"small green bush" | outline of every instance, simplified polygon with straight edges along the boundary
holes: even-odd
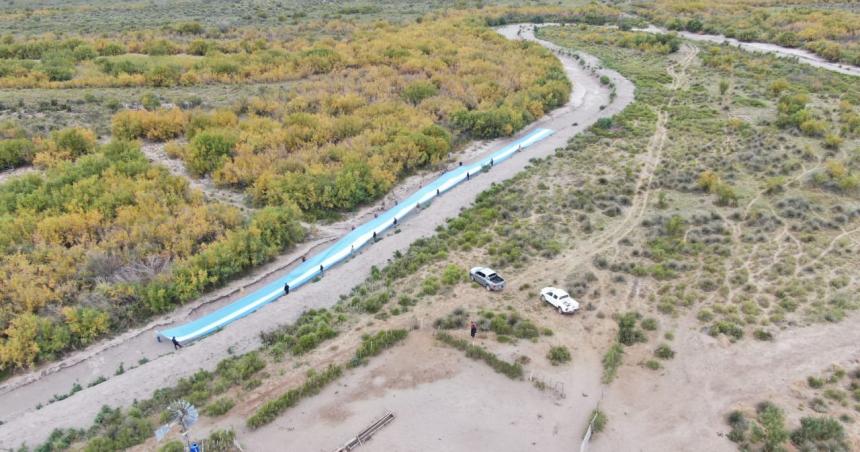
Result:
[[[181,441],[177,440],[171,440],[163,445],[157,450],[160,452],[185,452],[185,445]]]
[[[731,428],[731,430],[727,436],[729,440],[738,443],[744,442],[746,433],[749,429],[749,423],[748,421],[742,412],[736,410],[730,413],[727,417],[727,422]]]
[[[632,312],[621,315],[618,319],[619,330],[618,335],[618,339],[620,343],[629,346],[639,342],[646,342],[647,340],[643,332],[635,327],[639,314]]]
[[[450,264],[445,267],[441,279],[443,284],[449,286],[454,285],[466,279],[466,271],[460,267],[454,264]]]
[[[757,405],[757,419],[758,423],[761,427],[757,426],[752,430],[751,439],[755,442],[762,442],[766,450],[775,451],[782,450],[782,446],[788,438],[789,434],[785,428],[784,422],[785,420],[783,411],[777,406],[769,402],[763,402]]]
[[[618,367],[621,365],[623,353],[623,349],[620,343],[616,342],[608,349],[602,360],[603,368],[603,374],[602,379],[603,383],[607,384],[612,382],[616,376]]]
[[[203,450],[210,452],[232,452],[236,449],[234,444],[235,436],[235,432],[232,430],[213,430],[207,439],[203,441]]]
[[[366,363],[368,358],[374,356],[378,355],[387,349],[406,338],[408,334],[408,330],[399,329],[394,330],[387,330],[381,331],[374,335],[369,335],[364,337],[361,343],[349,365],[351,367],[355,367]]]
[[[551,363],[555,366],[571,361],[571,356],[570,352],[568,348],[564,346],[555,346],[550,348],[547,357]]]
[[[594,434],[599,433],[605,430],[606,425],[608,422],[608,418],[605,413],[598,409],[595,409],[592,413],[592,431]]]
[[[235,404],[234,400],[227,398],[223,398],[215,401],[206,406],[203,411],[207,416],[215,417],[220,416],[228,412]]]
[[[435,329],[458,329],[466,327],[469,317],[469,312],[461,308],[457,308],[444,317],[436,319],[433,324]]]
[[[811,388],[817,389],[823,387],[824,383],[823,379],[819,377],[809,376],[807,379],[808,386]]]
[[[420,294],[429,296],[437,294],[440,288],[440,283],[436,277],[430,276],[422,282]]]
[[[656,348],[653,354],[658,358],[666,360],[674,358],[675,353],[667,344],[662,344]]]
[[[12,139],[0,141],[0,170],[14,168],[28,163],[32,161],[35,151],[35,146],[29,139],[23,138]]]
[[[518,363],[510,363],[500,359],[495,355],[481,347],[473,345],[463,339],[458,339],[445,332],[438,332],[436,338],[447,345],[451,346],[465,352],[466,356],[470,358],[484,361],[497,372],[507,376],[512,379],[522,379],[523,375],[523,367]]]
[[[650,318],[643,319],[641,323],[642,328],[648,331],[655,331],[658,327],[658,323],[656,319],[652,318],[648,317]]]
[[[846,451],[851,449],[845,442],[845,433],[842,425],[838,420],[828,417],[805,417],[801,419],[801,426],[791,433],[791,441],[801,450],[811,450]]]
[[[341,376],[343,369],[339,366],[331,365],[320,374],[312,370],[308,372],[308,377],[304,384],[297,388],[291,389],[276,399],[266,402],[247,420],[246,425],[251,429],[256,429],[271,422],[286,410],[296,405],[302,399],[317,394],[327,385]]]

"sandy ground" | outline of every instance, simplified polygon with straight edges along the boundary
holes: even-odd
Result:
[[[795,382],[816,374],[831,364],[860,357],[857,345],[860,340],[860,313],[855,313],[838,324],[816,325],[784,331],[775,342],[746,341],[741,348],[699,332],[694,319],[683,322],[688,326],[678,330],[672,345],[677,352],[675,359],[664,363],[665,369],[658,374],[641,366],[629,365],[636,362],[636,351],[632,350],[625,358],[626,366],[621,369],[618,379],[607,390],[602,408],[610,419],[607,430],[592,442],[592,451],[666,451],[737,450],[734,445],[722,436],[729,432],[723,417],[733,409],[750,406],[763,400],[784,398]],[[788,425],[797,425],[799,414],[783,404],[788,410]],[[641,355],[647,354],[643,347]]]
[[[362,450],[373,451],[497,451],[502,452],[575,450],[581,440],[582,430],[600,392],[599,374],[585,370],[599,365],[599,355],[576,355],[575,364],[558,371],[565,383],[566,398],[559,398],[548,392],[541,392],[527,381],[515,381],[496,373],[487,365],[467,358],[458,350],[435,344],[429,331],[413,332],[407,342],[345,377],[312,399],[308,400],[258,431],[238,433],[243,445],[247,450],[270,450],[278,446],[291,450],[330,452],[337,449],[387,411],[393,412],[397,418],[377,434]]]
[[[616,114],[632,101],[634,89],[631,83],[613,71],[584,69],[570,57],[561,56],[565,71],[574,84],[570,102],[546,116],[515,137],[479,144],[488,151],[496,149],[526,133],[534,127],[554,128],[556,133],[487,173],[459,186],[418,214],[421,218],[409,218],[398,234],[393,234],[331,271],[319,282],[290,295],[290,303],[275,303],[205,339],[174,353],[169,344],[154,342],[155,329],[183,322],[231,302],[246,290],[251,290],[266,283],[268,273],[299,257],[309,247],[292,253],[194,304],[151,322],[145,327],[101,343],[68,357],[61,362],[9,380],[0,387],[0,404],[3,408],[0,430],[0,447],[15,447],[23,442],[38,444],[56,427],[81,427],[87,425],[102,405],[125,406],[135,400],[149,397],[153,390],[168,385],[200,368],[211,369],[231,350],[237,353],[252,350],[259,345],[258,333],[295,319],[304,309],[331,306],[352,287],[365,279],[372,265],[383,266],[394,252],[405,250],[414,240],[431,235],[436,227],[457,213],[490,185],[512,177],[528,164],[529,159],[548,155],[598,119]],[[84,385],[99,376],[111,377],[104,383],[84,390],[62,401],[48,405],[37,411],[35,405],[48,399],[53,394],[67,392],[76,381]],[[598,76],[608,75],[617,87],[617,98],[610,104],[608,92],[599,82]],[[510,39],[517,36],[518,26],[506,26],[499,31]],[[112,377],[120,363],[125,363],[126,373]],[[132,365],[144,356],[150,361],[130,370]],[[523,37],[533,39],[530,30],[525,30]],[[471,152],[477,159],[481,151]],[[370,207],[361,212],[366,213],[377,207]]]
[[[8,179],[39,171],[39,170],[32,166],[25,166],[23,167],[0,171],[0,183],[6,182]]]

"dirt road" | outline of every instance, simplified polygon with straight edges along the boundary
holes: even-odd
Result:
[[[633,100],[634,85],[613,71],[584,68],[575,59],[559,54],[567,75],[574,85],[569,103],[545,116],[516,137],[484,143],[466,154],[471,161],[514,140],[535,127],[552,128],[555,134],[468,183],[462,184],[420,212],[420,218],[412,218],[405,222],[400,233],[390,235],[347,262],[328,272],[325,278],[291,295],[289,302],[275,302],[255,314],[236,322],[222,331],[174,353],[170,344],[154,342],[155,330],[196,317],[231,302],[246,290],[252,290],[266,283],[272,276],[265,276],[295,259],[327,238],[319,238],[316,243],[309,244],[227,287],[146,326],[72,355],[61,362],[10,380],[0,387],[0,404],[3,408],[0,430],[0,447],[16,447],[22,443],[35,444],[45,439],[52,429],[59,427],[82,427],[89,424],[102,405],[127,406],[134,400],[148,398],[156,388],[174,384],[176,380],[200,368],[211,369],[230,351],[240,353],[254,349],[259,345],[258,333],[294,320],[305,309],[331,306],[352,287],[365,279],[371,266],[383,266],[396,251],[404,251],[414,240],[432,235],[436,227],[471,203],[475,196],[495,183],[508,179],[523,169],[531,159],[549,155],[575,135],[602,117],[609,117],[621,111]],[[37,411],[34,406],[56,394],[68,392],[76,381],[84,386],[99,376],[110,377],[106,382],[84,390],[64,400],[47,405]],[[530,28],[511,25],[498,31],[510,39],[535,39]],[[601,75],[609,76],[616,87],[616,99],[610,103],[609,90],[598,81]],[[367,215],[379,206],[370,206],[358,215]],[[120,375],[113,375],[122,362],[126,370]],[[539,41],[548,48],[558,50],[557,46]],[[149,361],[137,365],[144,358]],[[404,191],[401,186],[395,193]]]
[[[717,44],[727,44],[746,51],[771,54],[779,57],[794,58],[799,62],[823,69],[848,75],[860,76],[860,67],[850,65],[831,62],[811,52],[801,49],[784,47],[774,44],[758,42],[743,42],[720,35],[697,34],[684,31],[676,32],[681,37],[692,41],[707,42]],[[667,30],[652,25],[648,27],[636,30],[645,31],[651,33],[667,33]]]

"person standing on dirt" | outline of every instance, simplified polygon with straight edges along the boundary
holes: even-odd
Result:
[[[175,335],[173,338],[172,336],[172,341],[175,350],[178,349],[182,348],[182,346],[176,338]]]
[[[477,325],[475,321],[471,321],[470,328],[470,332],[472,340],[473,339],[476,337],[477,329]]]

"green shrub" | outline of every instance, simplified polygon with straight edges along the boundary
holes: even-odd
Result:
[[[571,356],[570,352],[568,348],[564,346],[554,346],[548,351],[547,357],[554,366],[562,364],[571,361]]]
[[[235,404],[234,400],[227,398],[223,398],[215,401],[211,403],[204,408],[203,413],[208,416],[215,417],[220,416],[228,412]]]
[[[460,267],[454,264],[448,264],[443,271],[441,280],[444,285],[454,285],[466,279],[466,271]]]
[[[658,327],[658,323],[656,319],[652,318],[649,317],[642,320],[641,324],[642,328],[648,331],[655,331]]]
[[[171,440],[163,445],[157,450],[160,452],[185,452],[185,445],[181,441],[177,440]]]
[[[817,389],[823,387],[824,383],[824,379],[817,377],[809,376],[807,379],[808,386],[811,388]]]
[[[666,360],[674,358],[675,353],[667,344],[662,344],[656,348],[653,354],[658,358]]]
[[[190,171],[195,174],[202,176],[218,168],[222,165],[222,159],[226,159],[230,154],[237,141],[237,137],[232,133],[214,129],[207,129],[196,134],[190,143],[187,155],[187,164]]]
[[[663,366],[657,361],[652,359],[645,362],[645,367],[652,370],[658,370]]]
[[[639,314],[632,312],[621,315],[618,319],[619,330],[618,335],[618,339],[620,343],[629,346],[639,342],[646,342],[647,340],[643,332],[635,327]]]
[[[507,376],[512,379],[522,379],[523,375],[523,367],[518,363],[510,363],[500,359],[495,355],[481,347],[473,345],[463,339],[458,339],[445,332],[439,332],[436,336],[437,339],[446,344],[465,352],[466,356],[470,358],[483,361],[489,365],[497,372]]]
[[[424,99],[434,96],[438,93],[438,88],[432,82],[422,81],[416,81],[406,86],[403,90],[402,95],[405,100],[413,105],[417,105]]]
[[[850,446],[845,442],[845,434],[843,426],[838,420],[828,417],[805,417],[801,419],[801,426],[791,433],[791,441],[801,450],[816,451],[814,450],[843,451],[850,450]]]
[[[788,440],[789,435],[785,428],[784,421],[785,421],[782,409],[769,402],[762,402],[757,407],[757,420],[761,427],[757,427],[753,429],[751,439],[755,442],[762,442],[766,450],[776,451],[777,450],[782,450],[782,445]]]
[[[246,424],[251,430],[256,429],[271,422],[286,410],[296,405],[301,399],[318,394],[324,387],[341,376],[343,369],[339,366],[331,365],[320,374],[312,370],[308,372],[308,378],[302,386],[288,391],[276,399],[266,402],[247,420]]]
[[[745,439],[746,432],[749,430],[749,423],[743,413],[737,410],[730,413],[727,417],[727,422],[731,428],[731,432],[727,435],[730,440],[737,443],[742,443]]]
[[[763,341],[772,341],[773,339],[773,334],[770,332],[766,330],[760,329],[758,329],[753,332],[753,336],[758,340]]]
[[[603,383],[608,384],[612,382],[616,376],[618,367],[621,365],[623,353],[623,349],[620,343],[616,342],[607,350],[602,360],[603,368],[603,374],[602,379]]]
[[[0,170],[13,168],[24,165],[32,161],[35,151],[35,147],[29,139],[23,138],[18,138],[0,141]]]
[[[275,357],[280,359],[284,352],[289,351],[294,355],[300,355],[308,352],[316,348],[323,342],[337,336],[337,332],[334,327],[340,320],[334,316],[331,312],[324,309],[318,310],[312,310],[305,311],[292,325],[281,326],[268,332],[261,333],[261,340]]]
[[[353,358],[350,362],[350,367],[355,367],[366,363],[368,358],[374,356],[378,355],[387,349],[406,338],[408,334],[408,330],[399,329],[394,330],[387,330],[381,331],[374,335],[369,335],[364,337]]]
[[[592,413],[592,431],[594,434],[599,433],[605,430],[606,425],[608,422],[608,418],[605,413],[598,409],[595,409]]]
[[[439,292],[440,286],[439,282],[436,277],[430,276],[422,282],[420,294],[423,295],[434,295]]]
[[[434,328],[439,329],[458,329],[466,327],[469,316],[468,312],[462,308],[456,308],[456,309],[443,318],[439,318],[434,321]]]
[[[237,449],[234,444],[235,436],[235,432],[232,430],[213,430],[207,439],[203,441],[203,445],[202,449],[208,452],[232,452]]]
[[[744,333],[743,328],[735,323],[727,320],[721,320],[712,325],[709,332],[712,336],[717,336],[721,334],[724,334],[736,340],[741,339]]]

